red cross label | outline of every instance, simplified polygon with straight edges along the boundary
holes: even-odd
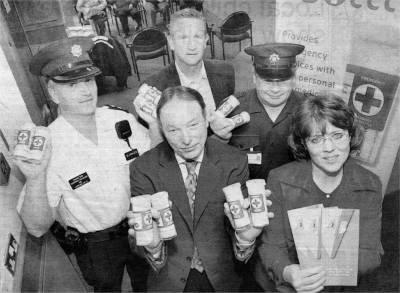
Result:
[[[140,231],[148,230],[152,229],[152,216],[150,211],[145,211],[147,212],[142,212],[134,213],[134,223],[135,221],[134,228],[135,230]]]
[[[164,227],[169,226],[173,224],[173,220],[172,215],[170,208],[165,208],[167,209],[160,210],[160,217],[157,222],[159,228],[160,227]]]
[[[265,204],[261,193],[256,195],[250,195],[251,211],[251,212],[256,213],[260,213],[265,211]]]
[[[29,139],[31,132],[27,130],[20,130],[17,138],[17,144],[19,144],[28,145],[29,141]]]
[[[241,206],[241,204],[239,200],[236,201],[230,202],[229,203],[230,212],[231,212],[233,218],[236,219],[242,218],[244,217],[243,210]]]
[[[34,136],[33,139],[30,149],[30,150],[34,150],[43,151],[43,149],[46,138],[41,136]]]

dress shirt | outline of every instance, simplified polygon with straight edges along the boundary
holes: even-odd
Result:
[[[202,67],[200,75],[195,79],[190,79],[182,72],[177,63],[175,63],[176,67],[179,77],[182,86],[188,87],[198,91],[202,96],[206,105],[206,111],[207,115],[216,110],[216,105],[213,96],[211,88],[208,80],[203,61],[202,62]]]

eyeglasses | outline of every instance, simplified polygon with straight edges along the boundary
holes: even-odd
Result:
[[[342,144],[342,143],[346,142],[349,135],[345,133],[334,133],[334,134],[322,136],[313,136],[306,139],[307,143],[308,142],[313,146],[318,146],[318,147],[322,146],[325,141],[325,140],[330,139],[333,144],[338,145]]]

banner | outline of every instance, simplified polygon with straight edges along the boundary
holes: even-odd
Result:
[[[396,128],[399,122],[400,30],[400,1],[388,0],[276,0],[276,41],[301,44],[305,46],[304,52],[298,56],[295,89],[301,92],[319,95],[325,92],[330,92],[342,97],[356,113],[357,119],[364,128],[365,140],[363,147],[355,156],[364,166],[378,174],[383,182],[385,190],[399,146],[400,137]]]

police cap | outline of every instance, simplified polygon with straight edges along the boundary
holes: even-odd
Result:
[[[43,48],[34,56],[30,63],[29,68],[30,72],[35,75],[47,77],[57,83],[65,83],[84,78],[92,77],[101,73],[100,69],[94,66],[87,52],[92,48],[94,44],[91,38],[83,37],[72,37],[57,41],[57,42]]]
[[[302,53],[305,47],[303,45],[288,43],[267,43],[269,44],[258,45],[245,48],[244,51],[248,54],[254,56],[254,68],[258,76],[267,81],[282,81],[290,79],[295,74],[296,58],[298,54]]]

